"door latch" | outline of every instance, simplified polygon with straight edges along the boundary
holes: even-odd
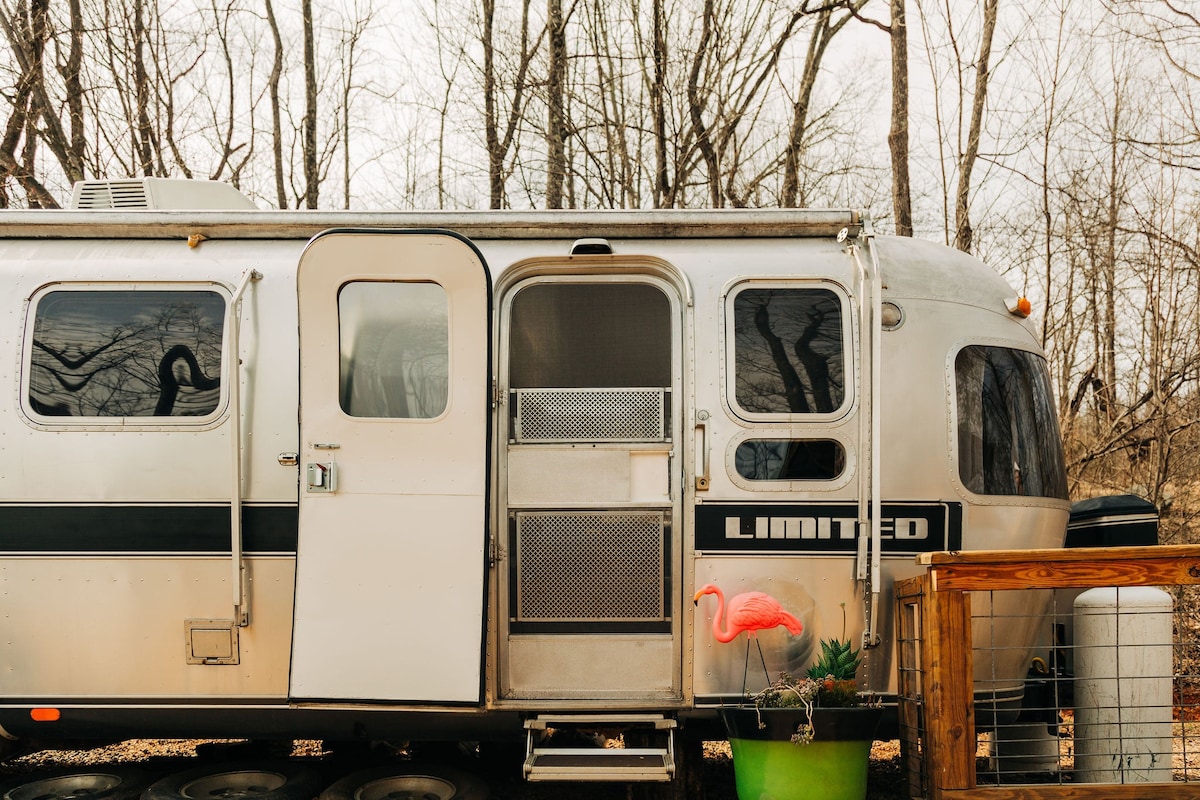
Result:
[[[311,462],[306,465],[307,483],[307,491],[311,493],[327,493],[336,491],[337,475],[336,462]]]

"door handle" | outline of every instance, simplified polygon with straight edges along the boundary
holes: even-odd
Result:
[[[336,491],[337,477],[337,462],[310,462],[306,465],[307,491],[311,493],[331,493]]]

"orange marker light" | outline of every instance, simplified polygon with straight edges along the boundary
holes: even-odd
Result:
[[[61,715],[60,710],[56,708],[33,708],[30,712],[31,719],[36,722],[54,722],[59,720]]]
[[[1006,304],[1007,310],[1012,314],[1024,318],[1028,318],[1032,311],[1032,304],[1026,297],[1018,296],[1006,300]]]

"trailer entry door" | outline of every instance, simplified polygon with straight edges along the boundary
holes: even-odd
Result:
[[[486,523],[490,284],[480,255],[467,242],[445,233],[338,232],[320,236],[308,246],[298,269],[300,345],[300,516],[291,693],[292,698],[478,703],[481,689]]]
[[[520,283],[501,301],[502,373],[505,389],[503,468],[505,516],[508,528],[499,577],[505,634],[501,642],[501,696],[506,699],[555,699],[660,703],[680,697],[678,565],[680,548],[677,525],[680,482],[672,473],[678,439],[680,305],[672,286],[648,276],[556,275],[534,277]]]

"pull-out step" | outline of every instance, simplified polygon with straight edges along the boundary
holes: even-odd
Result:
[[[549,714],[526,720],[527,746],[524,773],[527,781],[634,782],[670,781],[675,771],[674,748],[674,730],[677,722],[660,714]],[[537,746],[537,739],[550,729],[557,730],[618,730],[629,733],[641,730],[655,733],[654,739],[663,741],[663,747],[639,747],[629,748]]]

